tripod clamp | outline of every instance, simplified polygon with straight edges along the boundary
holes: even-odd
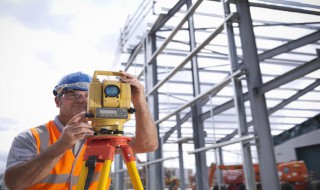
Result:
[[[85,186],[84,189],[86,190],[88,189],[93,177],[96,166],[96,162],[98,161],[98,157],[96,156],[89,156],[88,162],[87,160],[85,164],[85,165],[88,169],[87,177],[85,182]]]

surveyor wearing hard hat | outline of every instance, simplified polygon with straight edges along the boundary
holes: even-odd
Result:
[[[84,139],[94,133],[91,125],[88,124],[84,116],[86,111],[89,85],[91,81],[91,77],[81,72],[77,72],[66,75],[62,78],[54,88],[53,92],[56,105],[59,109],[59,114],[52,120],[42,125],[24,131],[17,136],[13,142],[8,156],[5,177],[5,181],[9,189],[70,189],[74,189],[83,163],[83,156],[86,146]],[[156,150],[158,145],[157,131],[154,122],[148,109],[148,106],[144,96],[144,89],[141,83],[132,75],[122,71],[121,81],[130,84],[132,89],[131,93],[132,102],[136,110],[135,116],[136,124],[136,134],[130,145],[132,149],[135,153],[148,152]],[[97,184],[93,182],[89,189],[96,189]],[[98,167],[97,171],[100,171]]]

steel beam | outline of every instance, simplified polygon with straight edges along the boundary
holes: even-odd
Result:
[[[272,49],[264,52],[259,55],[259,59],[260,61],[271,58],[282,53],[285,53],[297,48],[301,47],[308,44],[318,41],[320,38],[320,31],[316,31],[316,32],[310,34],[302,37],[298,39],[294,40],[291,41],[287,43]]]
[[[313,83],[309,85],[303,89],[299,91],[295,94],[288,98],[284,100],[283,101],[272,108],[271,107],[268,111],[268,115],[270,115],[284,107],[290,103],[296,100],[307,93],[313,90],[320,85],[320,78]]]
[[[201,50],[218,35],[222,31],[224,26],[224,22],[227,22],[235,18],[236,16],[236,14],[230,14],[225,21],[220,24],[216,30],[203,41],[203,43],[202,43],[190,52],[186,58],[174,69],[163,79],[156,84],[148,93],[152,93],[152,92],[157,90],[158,89],[173,76],[185,65],[190,61],[193,56],[194,56]]]
[[[156,124],[158,124],[166,120],[176,114],[196,103],[203,100],[203,99],[207,99],[207,96],[211,94],[211,95],[215,95],[217,93],[224,87],[231,82],[231,78],[235,77],[236,78],[243,74],[243,72],[239,70],[234,73],[230,75],[223,80],[221,81],[213,87],[209,89],[205,92],[200,94],[190,101],[179,108],[177,109],[173,112],[160,119],[156,121]]]
[[[255,139],[256,137],[252,135],[248,135],[248,136],[239,137],[239,138],[228,141],[215,144],[210,146],[204,147],[190,151],[188,151],[188,154],[194,154],[199,152],[203,152],[211,149],[219,148],[224,146],[228,146],[229,145],[238,143],[246,141],[249,141]]]
[[[257,94],[263,94],[269,91],[287,83],[291,81],[302,77],[320,68],[320,62],[316,59],[314,59],[284,74],[279,76],[272,80],[266,83],[262,84],[254,89]],[[215,115],[223,112],[234,107],[233,99],[225,103],[214,108],[212,111]],[[207,111],[200,116],[202,120],[206,119],[210,117],[210,111]],[[244,92],[243,96],[245,100],[248,100],[248,94]]]
[[[167,14],[161,16],[161,20],[152,26],[152,27],[149,32],[149,34],[153,34],[160,30],[166,23],[169,20],[181,9],[183,5],[185,5],[187,0],[181,0],[179,1],[169,10]]]
[[[272,80],[259,86],[254,89],[257,94],[260,95],[265,93],[273,89],[280,87],[280,86],[299,78],[300,78],[310,73],[319,69],[320,67],[320,63],[316,60],[318,59],[314,59],[296,68],[291,70],[284,74],[279,76]]]
[[[162,44],[152,55],[148,60],[147,63],[147,65],[151,64],[154,59],[159,55],[168,44],[178,32],[182,27],[187,20],[189,16],[193,14],[195,10],[199,7],[203,0],[199,0],[189,8],[187,12],[182,19],[178,24],[172,31]],[[142,72],[138,75],[138,79],[139,78],[142,76]]]

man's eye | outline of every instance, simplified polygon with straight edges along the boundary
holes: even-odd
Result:
[[[75,93],[69,93],[65,95],[68,95],[66,96],[72,97],[76,97],[78,95]]]

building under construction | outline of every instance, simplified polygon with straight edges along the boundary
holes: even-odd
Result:
[[[320,92],[320,2],[315,0],[254,0],[250,1],[246,0],[145,0],[138,5],[135,13],[130,16],[122,29],[113,66],[113,70],[122,69],[136,75],[145,86],[146,98],[158,129],[160,145],[157,151],[142,155],[136,155],[139,159],[138,167],[145,189],[153,190],[174,189],[248,189],[252,190],[309,189],[318,189],[320,177]],[[131,189],[130,180],[122,183],[127,174],[120,158],[114,161],[112,189]],[[288,164],[293,161],[302,161],[306,171],[297,162],[281,171],[281,164]],[[125,126],[124,131],[132,132],[134,125],[130,120]]]

